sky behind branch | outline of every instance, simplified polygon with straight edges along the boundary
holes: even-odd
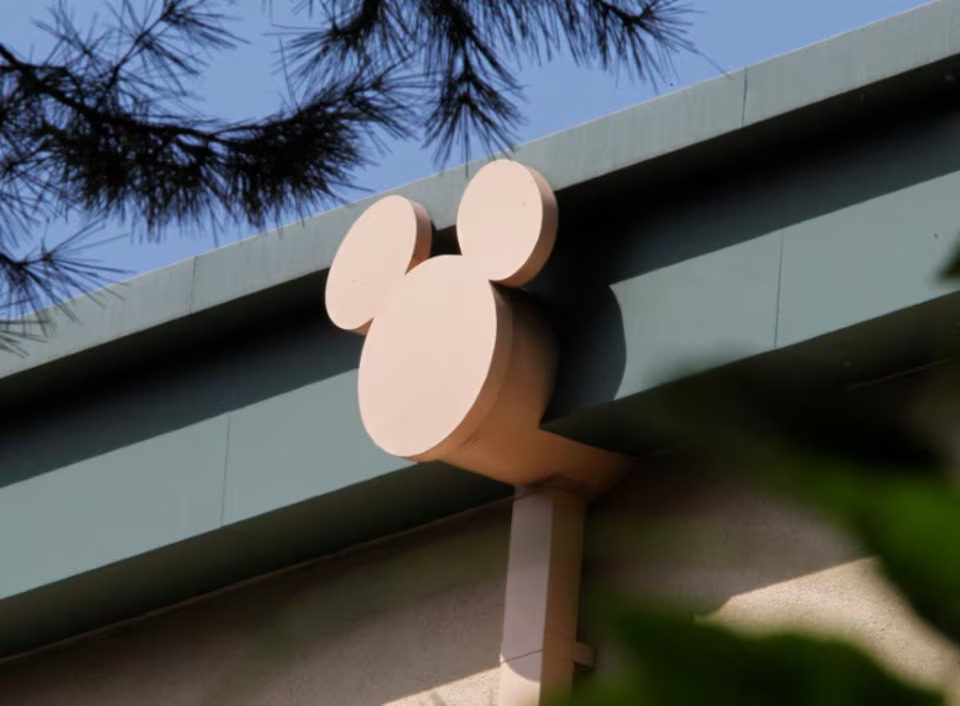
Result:
[[[703,55],[678,56],[675,76],[659,88],[661,94],[743,67],[923,4],[926,0],[692,0],[698,12],[691,16],[691,37]],[[285,97],[285,82],[276,69],[278,43],[276,24],[303,24],[307,19],[282,12],[287,0],[274,0],[274,15],[262,10],[260,0],[244,0],[235,6],[239,17],[232,29],[251,42],[236,50],[216,56],[198,93],[204,98],[203,111],[220,117],[239,120],[269,114]],[[519,73],[527,88],[526,122],[519,131],[522,141],[533,140],[653,98],[659,94],[650,86],[576,67],[563,55],[544,67],[527,67]],[[214,238],[200,228],[186,235],[171,228],[161,244],[138,243],[130,237],[119,237],[92,252],[99,261],[135,275],[215,248]],[[376,165],[356,174],[356,183],[376,193],[436,172],[431,151],[414,142],[389,144],[390,152]],[[5,1],[0,12],[0,40],[20,51],[42,56],[47,45],[44,35],[32,26],[30,19],[43,14],[44,3]],[[100,0],[73,0],[70,4],[81,23],[106,5]],[[45,233],[51,242],[59,241],[80,224],[51,223]],[[218,237],[221,245],[252,235],[250,228],[230,227]],[[109,224],[101,234],[105,238],[123,234],[129,229]]]

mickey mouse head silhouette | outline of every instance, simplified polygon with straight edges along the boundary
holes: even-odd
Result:
[[[552,392],[557,360],[555,340],[518,289],[538,274],[554,249],[559,214],[555,195],[544,177],[535,170],[510,160],[497,160],[481,168],[467,186],[458,209],[456,228],[461,254],[430,257],[433,224],[423,206],[394,194],[372,204],[355,222],[341,244],[330,269],[326,287],[326,308],[336,326],[366,335],[359,367],[358,394],[362,421],[372,440],[386,452],[416,461],[440,460],[516,485],[529,485],[562,475],[589,490],[603,485],[627,463],[623,457],[539,429],[539,424]]]

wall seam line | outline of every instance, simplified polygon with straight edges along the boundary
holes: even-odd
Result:
[[[188,313],[194,313],[195,309],[196,281],[197,279],[198,257],[194,256],[192,259],[192,271],[190,289],[190,294],[188,308]]]
[[[747,102],[748,90],[749,70],[744,68],[743,90],[740,125],[739,126],[742,130],[746,125]]]
[[[777,279],[777,288],[775,314],[773,348],[775,350],[779,349],[779,328],[781,313],[782,285],[783,281],[783,265],[785,245],[785,234],[782,230],[779,234],[779,259]]]
[[[221,488],[220,519],[219,524],[220,528],[225,526],[225,518],[226,496],[229,460],[231,425],[232,414],[227,413],[226,420],[225,448],[223,470]]]

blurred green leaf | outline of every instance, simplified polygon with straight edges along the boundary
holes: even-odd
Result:
[[[845,409],[835,409],[787,389],[783,383],[728,374],[724,377],[702,377],[675,389],[643,417],[643,425],[671,455],[698,465],[721,466],[755,484],[768,485],[824,512],[846,527],[868,552],[877,557],[883,571],[925,621],[960,646],[960,490],[941,474],[891,466],[889,455],[877,451],[885,427],[868,418],[856,445],[847,442],[852,422]],[[894,678],[853,647],[792,634],[750,639],[718,628],[625,610],[611,622],[631,665],[623,678],[585,690],[573,703],[577,706],[629,704],[739,706],[767,705],[942,704],[942,698]],[[956,259],[950,271],[960,276],[960,257]]]
[[[634,608],[619,607],[611,612],[612,632],[624,651],[629,669],[620,680],[587,686],[565,703],[569,706],[636,706],[646,704],[658,706],[886,706],[932,706],[945,703],[939,695],[906,683],[884,670],[857,649],[843,644],[792,634],[748,638],[715,625],[697,623],[678,617],[654,614]]]
[[[713,380],[689,386],[669,404],[660,407],[651,422],[676,451],[739,473],[750,482],[771,486],[828,513],[848,529],[867,551],[877,556],[885,573],[907,598],[920,617],[960,645],[960,491],[932,469],[909,469],[885,466],[816,449],[818,439],[797,430],[801,427],[778,406],[781,388],[761,380],[739,379],[723,384]]]
[[[924,476],[893,475],[839,461],[802,461],[799,456],[780,461],[775,472],[787,487],[831,514],[848,527],[868,551],[877,556],[886,574],[901,590],[921,617],[956,642],[960,642],[960,494],[945,482]]]

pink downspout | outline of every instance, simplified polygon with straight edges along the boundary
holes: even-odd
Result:
[[[548,483],[537,487],[519,489],[513,506],[500,663],[499,706],[532,706],[545,703],[544,699],[554,695],[568,693],[571,688],[576,664],[592,665],[592,649],[576,641],[585,510],[586,500],[569,484]]]

